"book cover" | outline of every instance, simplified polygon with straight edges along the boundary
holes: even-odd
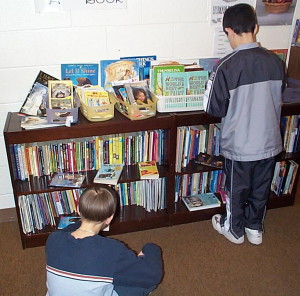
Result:
[[[73,96],[73,85],[72,81],[68,80],[57,80],[55,81],[49,80],[48,85],[49,83],[49,108],[52,109],[70,109],[74,107]]]
[[[107,184],[111,185],[115,185],[117,184],[123,169],[123,165],[121,164],[114,164],[116,165],[110,164],[103,164],[99,170],[98,171],[95,177],[93,182],[96,183]]]
[[[49,186],[61,187],[65,187],[80,188],[85,178],[85,174],[79,173],[70,173],[67,172],[63,173],[55,173],[53,174],[49,183]]]
[[[208,166],[221,169],[223,167],[223,163],[224,159],[223,156],[219,155],[218,156],[205,153],[201,153],[196,157],[195,162],[197,164],[199,164]]]
[[[161,77],[162,83],[162,95],[165,96],[177,96],[186,95],[187,87],[187,77],[185,72],[163,72]]]
[[[89,84],[92,85],[98,85],[99,68],[99,64],[94,63],[88,64],[80,63],[78,64],[61,64],[61,79],[64,80],[71,80],[73,84],[74,85],[81,86]]]
[[[212,72],[213,68],[217,62],[218,62],[220,58],[200,58],[199,61],[199,66],[210,73]]]
[[[124,84],[129,102],[132,104],[144,105],[152,102],[151,93],[150,89],[148,85],[147,81],[138,81],[140,82],[130,83],[126,83]]]
[[[184,197],[182,197],[182,199],[189,211],[194,211],[212,208],[219,207],[221,206],[221,203],[217,197],[214,193],[204,193],[202,194],[197,194]]]
[[[75,222],[80,221],[81,218],[77,216],[61,216],[60,219],[58,226],[58,229],[63,229],[72,224],[77,223]]]
[[[154,94],[158,95],[162,95],[162,73],[165,72],[184,72],[184,66],[182,65],[169,65],[165,66],[154,66],[153,69],[153,77],[150,77],[153,79],[153,83],[150,84],[153,86],[153,90]]]
[[[295,25],[293,33],[291,42],[291,46],[296,46],[294,45],[299,46],[300,44],[300,19],[297,19],[295,23]]]
[[[189,72],[186,72],[187,80],[187,94],[190,95],[195,95],[200,94],[200,95],[204,94],[206,85],[207,82],[209,77],[208,72],[209,71],[193,71]]]
[[[146,161],[144,162],[139,162],[138,165],[140,175],[140,179],[158,179],[159,177],[159,173],[156,161]]]
[[[150,77],[150,73],[151,61],[157,60],[156,59],[156,55],[151,55],[147,56],[139,56],[123,57],[119,58],[122,59],[137,59],[139,62],[139,80],[143,80],[151,78]]]
[[[128,60],[122,59],[124,60],[100,60],[100,71],[101,85],[104,89],[108,91],[113,92],[112,86],[118,84],[123,84],[126,82],[132,82],[139,81],[139,61],[136,59],[126,59]]]
[[[56,80],[58,79],[42,71],[40,71],[37,76],[30,90],[27,95],[25,100],[19,112],[25,114],[25,115],[40,116],[46,116],[46,104],[48,97],[48,81],[51,80]]]
[[[63,123],[48,123],[47,119],[46,117],[30,116],[22,116],[21,121],[21,127],[26,130],[42,128],[46,128],[59,126],[63,126],[65,124]]]

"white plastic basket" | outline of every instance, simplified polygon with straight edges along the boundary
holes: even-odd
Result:
[[[203,103],[203,95],[185,95],[183,96],[155,96],[158,98],[157,107],[157,111],[160,112],[178,112],[204,110]]]

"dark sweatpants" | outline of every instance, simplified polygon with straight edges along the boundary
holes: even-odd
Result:
[[[224,226],[226,230],[230,230],[233,235],[238,238],[244,235],[244,227],[256,230],[263,231],[263,222],[272,179],[274,170],[275,158],[271,158],[255,161],[237,161],[225,159],[224,164],[224,171],[226,178],[225,188],[227,192],[226,208],[226,212],[221,219],[221,226]]]

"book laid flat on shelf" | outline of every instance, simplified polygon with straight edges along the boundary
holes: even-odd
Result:
[[[48,123],[47,119],[46,117],[30,116],[22,116],[21,121],[21,127],[26,130],[34,129],[45,128],[60,126],[64,126],[64,123]]]
[[[146,161],[144,162],[139,162],[138,165],[140,175],[140,179],[158,179],[159,177],[159,173],[156,161]]]
[[[42,71],[40,71],[37,76],[30,90],[27,95],[23,105],[22,106],[19,112],[27,115],[36,116],[46,116],[46,104],[48,97],[48,81],[51,80],[56,80],[58,79]]]
[[[121,164],[114,164],[116,165],[110,164],[103,164],[99,170],[98,171],[95,177],[93,182],[96,183],[106,184],[111,185],[115,185],[117,184],[123,169],[123,165]]]
[[[223,156],[219,155],[218,156],[214,155],[212,155],[205,153],[201,153],[196,157],[195,162],[196,164],[200,164],[213,167],[216,168],[220,168],[220,170],[223,166],[223,162],[224,160]]]
[[[61,64],[61,79],[64,80],[71,80],[73,84],[74,85],[81,86],[89,84],[90,85],[98,85],[99,66],[100,65],[95,63],[91,64],[83,64],[79,63],[81,64]]]
[[[49,80],[48,84],[49,90],[49,108],[52,109],[70,109],[74,107],[73,96],[73,84],[71,80],[60,80],[52,81],[54,80]]]
[[[55,173],[53,174],[49,183],[49,186],[62,187],[67,187],[80,188],[85,178],[85,174],[79,173],[70,173],[64,172],[66,173]]]
[[[220,207],[221,203],[214,193],[205,193],[201,194],[197,194],[185,197],[182,197],[182,199],[189,211],[194,211],[207,209],[211,208]]]
[[[126,59],[122,60],[100,60],[100,71],[101,85],[104,89],[108,91],[113,92],[113,87],[112,89],[113,84],[123,84],[127,82],[134,82],[139,80],[139,61],[136,59]]]
[[[58,229],[63,229],[68,226],[77,222],[78,220],[79,222],[81,218],[77,216],[61,216],[60,219],[58,226]]]

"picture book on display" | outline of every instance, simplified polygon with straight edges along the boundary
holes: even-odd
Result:
[[[144,162],[139,162],[138,165],[140,175],[140,179],[158,179],[159,177],[159,173],[156,161],[146,161]]]
[[[81,218],[77,216],[61,216],[60,219],[58,226],[58,229],[63,229],[72,224],[77,223],[75,222],[80,221]]]
[[[157,60],[156,59],[156,55],[151,55],[147,56],[141,56],[123,57],[119,58],[122,59],[137,59],[139,62],[139,80],[143,80],[151,78],[150,77],[150,73],[151,61]]]
[[[137,81],[139,82],[129,83],[125,83],[124,85],[127,95],[127,97],[130,103],[133,104],[143,105],[148,104],[152,102],[151,92],[149,87],[147,81]]]
[[[202,193],[204,194],[199,194],[191,195],[186,197],[182,197],[182,199],[189,211],[194,211],[212,208],[219,207],[221,206],[221,203],[217,197],[214,193]]]
[[[101,85],[104,89],[108,91],[113,92],[112,85],[118,85],[130,82],[134,82],[139,81],[139,61],[136,59],[126,59],[128,60],[122,59],[124,60],[100,60],[100,71]]]
[[[88,106],[100,106],[110,104],[109,96],[107,91],[103,90],[105,89],[101,87],[94,85],[96,86],[89,86],[83,87],[80,89],[81,93],[81,98],[84,103]]]
[[[86,84],[94,85],[98,85],[99,65],[100,64],[93,63],[91,64],[61,64],[61,79],[64,80],[71,80],[73,84],[74,85],[79,86],[88,85]]]
[[[48,84],[49,86],[49,108],[52,109],[70,109],[74,107],[73,96],[73,84],[71,80],[54,80],[56,81],[49,80]]]
[[[213,68],[217,62],[218,62],[220,58],[200,58],[199,61],[199,66],[204,70],[210,72],[208,73],[212,72]]]
[[[153,90],[154,94],[158,95],[162,95],[163,94],[162,85],[162,73],[165,72],[184,72],[184,66],[182,65],[168,65],[164,66],[154,66],[153,69],[153,75],[151,78],[153,82],[152,83]]]
[[[98,183],[111,185],[115,185],[117,184],[123,169],[123,164],[103,164],[99,170],[98,171],[94,179],[94,183]]]
[[[184,72],[163,72],[161,77],[162,81],[162,95],[165,96],[177,96],[186,95],[187,86],[186,73]]]
[[[61,187],[65,187],[80,188],[85,178],[85,174],[81,173],[73,173],[69,172],[61,173],[58,172],[53,174],[49,183],[49,186]]]
[[[19,112],[26,115],[37,116],[46,116],[46,104],[48,97],[48,81],[51,80],[56,80],[58,79],[42,71],[40,71],[37,76],[30,90],[27,95],[23,105],[22,106]]]
[[[187,77],[187,95],[200,95],[204,94],[206,86],[209,76],[208,71],[190,71],[192,72],[187,72],[185,73]]]

